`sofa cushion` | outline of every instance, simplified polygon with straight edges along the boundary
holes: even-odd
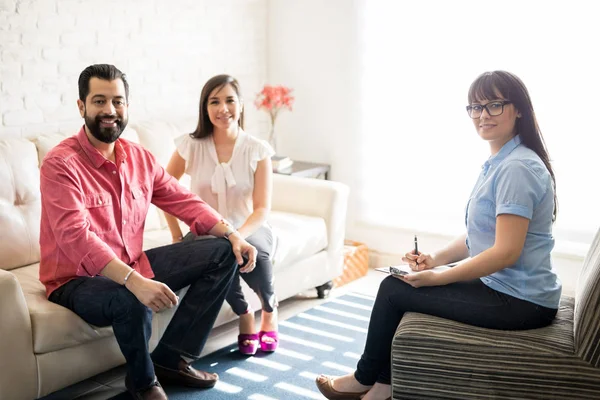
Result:
[[[149,249],[155,248],[167,245],[172,243],[172,237],[170,233],[169,229],[163,229],[161,230],[154,230],[148,231],[147,229],[144,233],[143,242],[143,250],[145,251]],[[186,232],[185,230],[182,231]]]
[[[271,212],[267,222],[272,226],[275,238],[275,252],[273,258],[274,269],[277,270],[279,266],[284,265],[291,266],[294,262],[308,257],[325,249],[328,245],[326,224],[323,218],[283,212],[275,211]]]
[[[38,354],[45,353],[79,345],[112,335],[112,328],[108,327],[101,328],[90,325],[68,309],[47,301],[43,284],[39,280],[39,263],[15,269],[11,271],[17,278],[22,288],[31,317],[32,324],[34,353]],[[276,269],[282,265],[291,265],[295,262],[317,253],[327,247],[327,234],[324,219],[322,218],[274,211],[270,213],[269,221],[276,237],[276,249],[273,262]],[[144,238],[144,249],[159,247],[171,243],[171,236],[168,229],[145,231]],[[166,318],[165,323],[171,318]]]
[[[306,258],[326,248],[328,244],[327,239],[327,232],[324,218],[275,211],[271,211],[267,222],[272,226],[275,242],[274,244],[275,250],[273,257],[273,263],[275,268],[280,265],[290,265],[296,261]],[[144,236],[143,248],[145,250],[170,244],[172,239],[168,228],[160,230],[145,231]],[[185,225],[182,225],[182,232],[187,232]]]
[[[137,122],[131,122],[131,127],[137,132],[139,139],[139,143],[151,152],[157,159],[162,166],[166,167],[167,164],[176,148],[175,147],[174,138],[184,134],[192,132],[196,127],[197,119],[183,118],[170,122],[155,120],[148,120]]]
[[[67,138],[78,133],[75,131],[69,134],[63,133],[50,133],[38,136],[32,139],[36,146],[38,151],[39,161],[40,165],[44,158],[51,149]],[[126,139],[135,143],[139,143],[139,139],[136,131],[127,126],[120,137]]]
[[[34,354],[42,354],[68,348],[95,341],[102,338],[113,336],[113,331],[111,327],[97,327],[89,324],[68,309],[46,300],[44,287],[38,279],[39,263],[16,269],[11,271],[16,277],[22,288],[29,311],[32,325]],[[152,337],[150,341],[151,350],[155,347],[164,332],[176,310],[175,307],[157,314],[153,313],[152,328]],[[182,298],[187,291],[187,287],[176,293]]]
[[[52,133],[48,134],[45,134],[37,137],[32,140],[37,148],[39,164],[41,166],[43,160],[47,154],[51,149],[70,136],[60,133]]]
[[[271,211],[267,222],[272,226],[274,237],[274,242],[275,252],[272,258],[275,270],[280,265],[290,265],[297,261],[308,257],[326,248],[328,244],[327,239],[327,232],[324,218],[275,211]],[[144,250],[170,244],[172,239],[168,229],[146,231],[144,234],[144,241],[143,246]],[[183,224],[182,232],[188,232]]]
[[[512,399],[534,398],[539,399],[586,399],[596,398],[600,392],[600,371],[574,354],[573,318],[574,300],[568,297],[563,297],[556,317],[552,324],[544,328],[518,331],[496,330],[477,327],[437,317],[416,313],[405,313],[392,341],[392,384],[395,398]]]
[[[73,135],[68,135],[60,133],[52,133],[39,136],[34,139],[33,140],[37,148],[39,162],[40,166],[44,158],[50,150],[64,140]],[[149,208],[145,224],[145,230],[155,230],[164,228],[166,226],[166,222],[161,211],[151,204]],[[137,132],[128,125],[122,133],[121,138],[128,140],[134,143],[139,143],[139,138]],[[73,132],[74,135],[77,132]]]
[[[600,230],[598,230],[588,252],[583,264],[577,284],[574,318],[575,347],[578,355],[596,367],[600,367]]]
[[[38,159],[35,146],[29,141],[25,139],[8,139],[0,141],[0,268],[8,270],[30,264],[39,261],[40,254],[39,247],[39,236],[41,205],[41,198],[39,190],[39,178]]]
[[[112,335],[112,328],[108,327],[101,328],[93,327],[69,310],[51,302],[46,299],[44,286],[39,280],[39,262],[28,266],[15,269],[11,271],[17,278],[21,286],[30,312],[33,334],[33,345],[35,354],[45,353],[71,347],[96,340],[100,338]]]

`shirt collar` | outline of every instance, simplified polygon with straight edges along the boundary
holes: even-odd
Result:
[[[85,131],[85,125],[82,127],[77,135],[77,138],[82,148],[90,160],[92,164],[96,168],[98,168],[106,162],[107,160],[90,142]],[[115,143],[115,162],[124,162],[127,157],[122,145],[121,140],[117,139]]]
[[[503,145],[499,152],[489,158],[484,164],[482,168],[486,169],[493,165],[498,165],[502,161],[517,147],[521,144],[521,138],[517,133],[513,138]]]

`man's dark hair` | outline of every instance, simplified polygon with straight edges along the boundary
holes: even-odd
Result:
[[[111,81],[117,79],[121,79],[124,84],[126,96],[126,100],[128,101],[129,91],[129,87],[126,75],[113,65],[107,64],[96,64],[90,66],[83,70],[79,77],[78,83],[79,89],[79,99],[84,102],[90,90],[89,85],[90,79],[94,77],[105,80]]]

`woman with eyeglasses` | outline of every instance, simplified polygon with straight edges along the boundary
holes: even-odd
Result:
[[[401,276],[389,276],[381,282],[371,316],[365,349],[354,373],[335,378],[321,375],[315,380],[319,390],[329,399],[351,399],[378,400],[391,398],[391,375],[390,356],[392,339],[404,312],[418,312],[490,329],[523,330],[543,327],[552,323],[558,309],[562,286],[552,266],[550,254],[554,244],[552,226],[556,216],[555,180],[545,143],[538,125],[528,91],[521,80],[508,71],[483,72],[469,88],[467,112],[479,136],[490,145],[490,154],[468,199],[465,212],[466,232],[438,251],[431,253],[408,251],[403,258],[414,272]],[[456,267],[437,271],[432,268],[459,261]]]

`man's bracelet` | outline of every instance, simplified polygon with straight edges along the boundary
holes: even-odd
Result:
[[[129,278],[134,271],[135,273],[135,269],[131,269],[127,274],[124,279],[123,285],[125,286]]]

